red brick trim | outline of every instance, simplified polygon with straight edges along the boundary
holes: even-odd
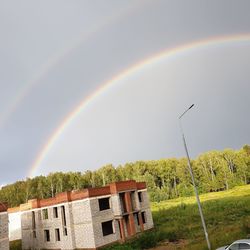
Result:
[[[146,189],[146,182],[137,182],[136,185],[138,190],[145,189]]]
[[[129,214],[128,217],[129,215],[129,219],[130,233],[131,233],[130,236],[132,236],[136,234],[135,223],[134,218],[134,214]]]
[[[121,241],[124,242],[125,242],[126,237],[125,234],[124,223],[124,219],[122,218],[123,219],[119,219],[120,231]]]
[[[144,224],[143,224],[141,212],[138,213],[140,228],[142,233],[144,230]]]
[[[127,180],[129,181],[124,181],[112,183],[110,185],[110,190],[112,194],[113,194],[124,191],[131,190],[135,190],[137,189],[136,182],[137,181],[131,180]]]
[[[60,193],[56,194],[56,196],[52,198],[42,199],[33,199],[28,201],[28,203],[22,204],[19,207],[15,208],[8,209],[8,212],[13,213],[13,212],[30,210],[31,209],[40,208],[49,206],[53,206],[58,204],[68,202],[85,199],[86,198],[95,197],[114,194],[121,192],[146,188],[146,186],[145,182],[137,182],[133,180],[129,180],[127,181],[123,181],[112,183],[110,185],[102,187],[94,188],[89,188],[81,190]],[[129,206],[131,206],[131,202],[130,197],[127,197],[128,202]],[[131,211],[131,208],[128,210]]]

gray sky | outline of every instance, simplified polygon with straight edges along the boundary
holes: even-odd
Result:
[[[0,28],[1,32],[0,47],[0,185],[28,177],[32,166],[51,136],[78,104],[94,92],[105,82],[139,62],[152,57],[161,51],[216,37],[250,35],[250,1],[117,1],[1,1],[0,16]],[[250,121],[248,117],[250,68],[250,39],[242,41],[230,41],[197,48],[153,63],[120,80],[93,100],[62,133],[42,159],[35,174],[46,174],[52,171],[94,170],[109,162],[116,165],[131,161],[185,156],[179,130],[177,117],[191,104],[195,102],[195,108],[187,114],[183,122],[191,155],[195,157],[202,152],[214,149],[232,148],[237,149],[249,142],[249,133]]]

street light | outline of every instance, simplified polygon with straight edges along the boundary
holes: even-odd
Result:
[[[194,188],[196,198],[198,205],[200,215],[203,228],[205,236],[207,243],[208,249],[211,250],[211,247],[207,231],[206,224],[204,218],[200,201],[199,196],[195,182],[194,176],[193,174],[193,170],[191,164],[191,163],[189,155],[185,138],[184,133],[181,122],[181,118],[192,108],[193,108],[194,104],[192,104],[187,110],[186,109],[180,117],[179,115],[179,120],[181,132],[182,134],[183,142],[186,153],[186,155],[188,160],[188,164],[189,170]]]

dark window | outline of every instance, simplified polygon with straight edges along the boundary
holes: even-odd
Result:
[[[61,211],[62,219],[63,231],[63,235],[67,236],[66,220],[65,206],[61,206]]]
[[[54,206],[53,211],[54,218],[58,218],[58,209],[59,208],[55,207]]]
[[[132,211],[136,210],[135,199],[135,191],[131,191],[133,192],[130,192],[130,196],[131,202]]]
[[[63,226],[66,226],[66,219],[65,206],[61,206],[62,222]]]
[[[142,217],[143,224],[147,223],[146,222],[146,214],[147,213],[143,212],[141,213]]]
[[[60,232],[58,227],[56,230],[55,228],[55,235],[56,241],[60,241]]]
[[[44,219],[48,219],[48,209],[44,209],[42,210],[43,218]]]
[[[107,221],[102,223],[102,228],[103,236],[109,235],[114,233],[113,230],[113,221],[111,220],[112,221]]]
[[[127,212],[125,198],[125,193],[120,193],[119,195],[120,199],[121,209],[122,209],[122,213],[126,213]]]
[[[99,205],[99,209],[100,211],[108,209],[110,209],[110,207],[109,198],[101,198],[103,199],[98,199]]]
[[[136,215],[137,225],[140,225],[139,218],[139,214],[137,212]]]
[[[35,214],[34,210],[33,212],[32,210],[32,229],[35,229],[36,227]]]
[[[50,240],[50,234],[49,230],[44,230],[44,235],[45,241],[49,242]]]
[[[140,202],[144,201],[142,199],[142,192],[138,192],[139,203]]]

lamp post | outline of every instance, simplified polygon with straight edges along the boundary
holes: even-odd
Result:
[[[182,137],[185,150],[188,161],[188,164],[189,170],[194,188],[196,198],[199,210],[200,215],[203,228],[205,236],[207,243],[208,249],[211,250],[211,247],[207,231],[206,225],[203,214],[202,209],[198,192],[195,182],[193,171],[191,164],[190,158],[189,155],[185,138],[184,133],[181,122],[181,118],[192,108],[193,108],[194,104],[192,104],[188,109],[183,112],[181,116],[179,116],[180,130],[181,128]]]

